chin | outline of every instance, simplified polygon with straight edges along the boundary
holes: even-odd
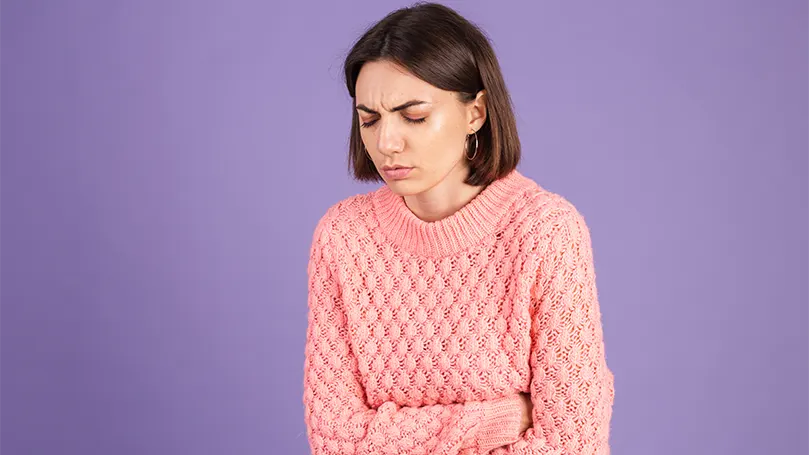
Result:
[[[427,189],[425,182],[414,178],[412,179],[406,179],[385,181],[386,185],[390,188],[392,192],[400,196],[409,196],[421,193]]]

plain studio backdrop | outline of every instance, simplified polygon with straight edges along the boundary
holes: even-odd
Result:
[[[341,59],[365,28],[408,1],[33,1],[21,0],[2,3],[2,454],[7,455],[309,454],[303,417],[302,378],[307,310],[306,268],[313,227],[326,208],[345,197],[378,187],[351,181],[345,162],[352,105],[341,78]],[[807,454],[807,323],[807,204],[807,79],[807,4],[797,0],[610,1],[447,1],[490,36],[514,101],[523,148],[522,172],[577,205],[591,228],[608,363],[617,377],[611,436],[612,452],[623,455]]]

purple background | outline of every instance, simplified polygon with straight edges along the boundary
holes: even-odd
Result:
[[[306,318],[306,263],[313,226],[330,204],[377,186],[352,183],[345,166],[351,103],[339,77],[342,58],[364,27],[405,3],[390,1],[321,2],[97,1],[19,1],[2,3],[2,454],[308,454],[301,398]],[[520,171],[573,202],[585,216],[593,236],[608,363],[617,376],[611,444],[614,454],[807,454],[807,322],[807,202],[807,53],[807,7],[805,1],[630,1],[610,2],[449,2],[492,37],[516,106],[524,153]]]

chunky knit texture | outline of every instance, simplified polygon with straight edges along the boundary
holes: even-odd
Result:
[[[309,259],[308,331],[305,350],[303,402],[309,442],[313,454],[499,454],[607,455],[615,378],[606,363],[590,236],[582,215],[568,200],[543,188],[516,170],[491,184],[453,215],[435,222],[423,222],[385,185],[369,193],[353,196],[331,206],[315,227]],[[531,393],[534,427],[520,434],[521,405],[518,392]]]

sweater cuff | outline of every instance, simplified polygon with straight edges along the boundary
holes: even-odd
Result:
[[[522,398],[515,394],[483,403],[483,418],[476,435],[477,445],[484,454],[491,450],[517,441],[520,436],[520,427],[522,419]]]

